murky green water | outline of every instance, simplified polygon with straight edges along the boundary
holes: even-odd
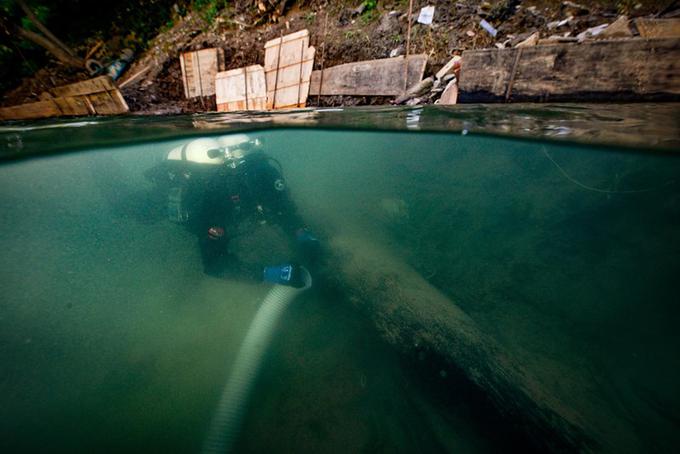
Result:
[[[609,452],[676,451],[680,445],[680,316],[677,277],[680,270],[680,157],[668,149],[601,147],[473,134],[269,129],[250,133],[263,141],[266,153],[279,160],[300,215],[331,251],[341,237],[344,244],[370,244],[385,251],[462,309],[509,362],[520,366],[541,397],[570,421],[587,428],[591,450]],[[82,151],[4,163],[0,169],[0,448],[4,451],[199,451],[217,400],[247,328],[270,285],[238,279],[219,279],[203,275],[196,239],[181,226],[168,222],[143,173],[197,131],[174,126],[172,139],[96,149],[105,121],[86,147],[89,126],[41,129],[38,137],[17,129],[6,132],[7,148],[34,155],[41,140],[47,150],[68,150],[69,134],[74,134]],[[279,325],[254,388],[236,452],[487,452],[532,448],[521,429],[499,415],[462,373],[433,362],[426,347],[403,348],[372,322],[377,320],[341,286],[319,284],[296,300]],[[272,240],[266,225],[236,246],[243,249]],[[263,261],[275,260],[264,246],[259,253]],[[664,143],[678,143],[676,129]]]

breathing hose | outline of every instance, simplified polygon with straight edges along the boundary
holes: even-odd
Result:
[[[202,453],[223,453],[231,451],[234,442],[238,435],[249,395],[266,350],[270,342],[275,327],[290,302],[300,293],[311,287],[312,280],[308,271],[301,267],[304,287],[298,288],[276,284],[265,297],[252,322],[237,355],[231,374],[223,389],[220,400],[212,420],[202,449]]]

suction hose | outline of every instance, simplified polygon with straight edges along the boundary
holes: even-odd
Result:
[[[265,297],[252,322],[238,353],[232,372],[222,392],[218,406],[211,423],[203,447],[203,453],[222,453],[229,452],[232,448],[239,431],[244,410],[261,362],[276,325],[289,304],[298,294],[311,287],[312,281],[310,274],[306,269],[302,268],[303,287],[297,288],[276,284]]]

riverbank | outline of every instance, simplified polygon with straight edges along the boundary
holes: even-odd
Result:
[[[469,1],[452,3],[443,1],[413,1],[410,35],[408,24],[409,2],[403,1],[353,1],[329,2],[312,0],[305,2],[273,2],[284,6],[280,14],[259,8],[255,2],[240,2],[209,15],[199,8],[178,16],[149,43],[118,81],[132,113],[159,114],[190,113],[215,110],[215,97],[185,99],[179,57],[180,52],[215,47],[224,50],[226,70],[261,63],[264,59],[264,42],[301,29],[309,29],[310,43],[317,48],[314,70],[345,63],[404,55],[408,44],[410,54],[422,53],[428,56],[425,77],[435,74],[454,56],[470,49],[512,47],[536,33],[543,37],[574,37],[592,27],[613,22],[623,13],[630,19],[647,16],[675,15],[673,8],[653,1],[630,2],[602,1],[581,5],[572,2],[522,1],[511,0],[494,2]],[[70,73],[57,65],[47,65],[3,97],[3,106],[36,101],[46,86],[85,79],[89,76],[83,72]],[[375,96],[315,96],[309,98],[308,105],[336,106],[388,104],[393,97]],[[435,7],[432,25],[423,25],[416,20],[421,8],[427,4]],[[482,19],[492,25],[497,32],[495,37],[479,25]]]

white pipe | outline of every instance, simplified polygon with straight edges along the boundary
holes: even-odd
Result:
[[[264,299],[251,324],[239,351],[230,376],[224,388],[217,408],[211,423],[202,449],[203,453],[224,453],[230,451],[239,432],[242,418],[250,392],[266,349],[270,342],[275,327],[288,305],[297,295],[310,287],[312,282],[311,276],[307,270],[302,268],[305,286],[301,288],[295,288],[276,284]]]

